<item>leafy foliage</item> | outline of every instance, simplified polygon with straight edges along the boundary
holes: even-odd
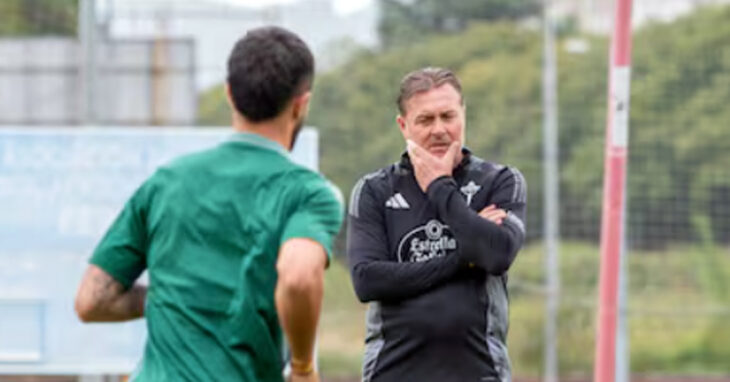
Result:
[[[59,35],[67,36],[76,34],[78,15],[78,0],[1,0],[0,5],[0,36],[16,36]]]
[[[449,2],[438,0],[380,0],[381,18],[379,24],[379,32],[381,41],[386,48],[395,47],[413,43],[422,39],[426,36],[437,34],[458,32],[464,30],[471,22],[480,21],[517,20],[540,12],[540,0],[462,0],[455,2]]]
[[[399,49],[381,52],[361,51],[349,62],[317,78],[309,123],[321,129],[322,170],[347,192],[361,175],[396,161],[405,145],[395,122],[398,82],[408,71],[425,66],[442,66],[454,70],[461,80],[467,105],[467,144],[480,157],[518,167],[525,175],[529,185],[528,231],[533,239],[541,234],[542,173],[541,32],[509,22],[474,23],[458,34],[439,35]],[[630,115],[630,151],[628,189],[629,237],[633,246],[656,247],[675,241],[730,242],[730,129],[730,75],[730,7],[705,9],[671,23],[651,25],[635,32]],[[608,44],[604,37],[581,36],[591,48],[583,54],[571,53],[561,47],[558,52],[561,224],[563,237],[585,240],[598,239],[602,190],[603,151],[606,111]],[[229,113],[219,87],[202,97],[200,118],[208,122],[228,123]]]
[[[632,249],[628,258],[631,360],[633,371],[661,373],[728,373],[728,328],[725,311],[706,313],[727,304],[729,262],[725,246],[730,240],[730,74],[730,7],[705,9],[671,23],[647,26],[635,32],[633,42],[634,62],[631,85],[628,232]],[[362,51],[344,65],[317,78],[309,122],[320,129],[322,171],[344,190],[349,190],[360,176],[397,160],[405,145],[395,122],[397,85],[405,73],[422,66],[443,66],[454,70],[462,81],[467,107],[467,144],[479,157],[520,167],[529,184],[528,230],[533,241],[541,232],[542,171],[541,32],[507,22],[473,23],[460,32],[429,36],[397,50]],[[560,371],[590,375],[592,364],[598,260],[597,244],[601,207],[607,83],[608,40],[599,36],[580,36],[591,48],[585,53],[570,53],[559,41],[558,61],[561,211],[561,251],[562,285],[559,327]],[[542,365],[543,297],[539,289],[544,281],[541,246],[536,241],[521,252],[511,272],[511,329],[508,343],[517,375],[539,375]],[[349,340],[363,334],[361,308],[350,295],[351,307],[329,303],[328,318],[337,332],[347,333],[348,351],[335,339],[322,355],[333,357],[328,365],[343,365],[342,356],[349,359],[353,373],[357,373],[362,341]],[[208,121],[228,124],[229,116],[220,87],[204,95]]]

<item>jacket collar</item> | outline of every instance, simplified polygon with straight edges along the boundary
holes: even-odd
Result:
[[[471,158],[472,154],[470,150],[463,146],[461,151],[463,155],[463,157],[459,164],[454,168],[454,173],[458,172],[467,166],[471,162]],[[404,151],[401,156],[399,163],[399,165],[403,168],[410,170],[413,168],[407,151]]]

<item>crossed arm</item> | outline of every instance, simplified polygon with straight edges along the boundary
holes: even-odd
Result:
[[[491,274],[498,275],[507,271],[514,260],[525,239],[525,234],[523,221],[525,210],[523,202],[515,201],[504,201],[496,211],[502,218],[497,222],[484,218],[485,212],[477,213],[467,206],[460,194],[456,184],[451,177],[443,177],[433,182],[429,187],[427,193],[430,201],[436,204],[440,216],[452,229],[460,246],[460,254],[464,260],[474,264]],[[510,205],[509,213],[505,212],[504,205]]]
[[[459,244],[461,257],[491,274],[498,275],[507,271],[525,240],[526,185],[523,177],[517,170],[505,167],[501,169],[490,186],[490,201],[496,205],[502,217],[498,222],[489,219],[491,212],[475,212],[465,203],[452,176],[453,166],[457,159],[461,144],[457,141],[452,142],[447,153],[440,158],[430,153],[413,142],[408,141],[408,149],[417,182],[421,188],[427,195],[430,202],[436,205],[440,219],[450,226]]]
[[[144,306],[147,293],[147,287],[136,283],[130,288],[125,290],[122,284],[117,281],[110,275],[98,266],[91,264],[87,268],[76,296],[75,303],[76,313],[83,322],[116,322],[136,319],[144,316]]]
[[[388,259],[387,237],[382,212],[370,189],[365,184],[358,199],[359,203],[356,214],[350,214],[348,228],[348,253],[352,280],[356,294],[361,302],[378,301],[397,301],[416,296],[453,278],[466,263],[470,262],[486,270],[497,273],[502,272],[508,267],[516,252],[508,241],[503,240],[504,232],[511,232],[511,228],[501,228],[505,221],[513,220],[512,215],[493,205],[488,206],[479,213],[462,210],[468,208],[462,198],[463,209],[456,207],[457,213],[450,213],[444,218],[447,224],[457,223],[453,230],[462,249],[455,255],[436,258],[426,262],[400,263]],[[505,246],[505,242],[510,247],[506,254],[496,252],[491,249],[491,245]]]
[[[388,259],[387,237],[382,207],[366,180],[352,201],[353,205],[348,218],[348,253],[351,275],[356,294],[362,302],[377,301],[397,301],[416,296],[454,277],[462,266],[468,262],[492,274],[502,274],[508,270],[524,241],[525,192],[524,181],[518,171],[505,169],[495,181],[496,186],[491,199],[493,203],[477,213],[465,203],[451,175],[451,158],[442,159],[446,171],[434,171],[429,178],[423,176],[423,169],[434,165],[421,163],[417,153],[411,157],[416,167],[416,178],[430,199],[438,208],[439,217],[450,226],[455,235],[460,248],[457,255],[438,258],[422,263],[399,263]]]
[[[378,301],[388,301],[393,302],[416,296],[452,278],[462,265],[458,256],[447,256],[424,262],[407,262],[401,263],[390,260],[388,255],[387,240],[382,205],[378,200],[368,182],[364,182],[353,199],[358,205],[352,205],[348,218],[347,250],[351,276],[356,295],[361,302]]]

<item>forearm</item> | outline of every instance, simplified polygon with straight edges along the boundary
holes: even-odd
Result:
[[[514,218],[508,218],[502,226],[481,217],[464,202],[453,179],[449,177],[443,177],[436,180],[428,187],[427,194],[430,201],[436,205],[441,219],[450,227],[456,238],[459,246],[459,253],[464,260],[472,263],[492,274],[501,274],[508,270],[524,240],[524,229],[516,224]]]
[[[144,313],[145,302],[147,294],[147,286],[135,284],[131,288],[106,302],[105,304],[100,304],[95,311],[92,321],[97,322],[114,322],[131,320],[143,317]]]
[[[400,263],[389,261],[365,261],[354,264],[351,270],[352,278],[357,296],[361,302],[377,301],[396,301],[401,300],[419,295],[452,278],[459,269],[460,259],[454,253],[447,256],[424,262]]]
[[[147,287],[136,283],[130,288],[125,290],[122,284],[117,281],[102,269],[94,265],[90,265],[85,274],[76,297],[75,308],[80,319],[85,322],[115,322],[136,319],[144,316],[144,309],[147,292]]]
[[[294,361],[308,363],[313,361],[316,336],[316,331],[321,309],[323,294],[323,277],[315,277],[304,285],[290,285],[280,279],[275,289],[275,300],[280,322],[287,338]]]

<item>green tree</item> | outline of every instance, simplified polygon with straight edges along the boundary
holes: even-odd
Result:
[[[628,238],[633,251],[629,259],[632,301],[662,308],[675,304],[674,297],[691,289],[697,304],[713,303],[726,307],[729,289],[726,245],[730,240],[730,89],[730,7],[703,9],[673,22],[644,26],[633,34],[634,65],[632,69],[628,179]],[[397,50],[363,51],[336,70],[317,76],[308,124],[320,128],[321,170],[347,194],[360,176],[396,161],[405,146],[395,121],[398,83],[407,72],[426,65],[452,68],[462,81],[467,108],[467,146],[484,159],[516,166],[525,174],[529,185],[528,232],[532,238],[540,235],[542,188],[541,32],[508,22],[474,23],[461,32],[431,36]],[[561,307],[561,371],[590,371],[594,309],[589,305],[570,305],[569,301],[594,301],[597,278],[597,243],[600,224],[606,118],[608,39],[600,36],[581,36],[591,49],[582,53],[571,53],[558,44],[558,70],[561,209],[561,234],[566,243],[562,250],[566,306]],[[636,316],[632,318],[632,364],[640,371],[670,372],[695,370],[727,372],[727,341],[730,336],[725,318],[704,316],[698,325],[668,334],[656,329],[657,317]],[[540,344],[530,335],[540,328],[540,298],[517,289],[513,295],[511,354],[519,370],[540,371]],[[522,253],[511,277],[526,279],[531,286],[542,282],[540,249],[536,246]],[[226,125],[230,117],[220,87],[203,96],[202,108]],[[589,243],[572,249],[569,239],[580,239]],[[684,246],[668,251],[653,251],[678,242]]]
[[[205,126],[228,126],[231,122],[231,110],[226,100],[225,91],[223,84],[214,86],[203,92],[199,99],[197,117],[197,124]]]
[[[459,32],[465,30],[471,21],[479,21],[516,20],[524,17],[538,14],[540,10],[540,0],[462,0],[455,2],[449,2],[437,0],[380,0],[381,15],[379,25],[379,31],[382,43],[387,47],[392,47],[415,42],[434,34]]]
[[[78,0],[2,0],[0,4],[0,36],[18,36],[59,35],[68,36],[76,34],[78,14]]]
[[[467,107],[467,143],[477,154],[491,160],[517,166],[524,172],[530,185],[528,229],[532,236],[540,234],[542,189],[541,40],[540,32],[506,22],[473,24],[461,33],[436,36],[397,50],[381,52],[361,51],[351,61],[316,79],[309,123],[321,128],[322,169],[347,193],[359,176],[397,160],[404,146],[395,121],[398,83],[404,74],[421,66],[442,66],[454,70],[462,81]],[[671,23],[650,25],[635,32],[630,117],[630,148],[628,190],[629,239],[633,246],[655,248],[677,241],[703,240],[712,243],[730,243],[730,168],[730,131],[727,127],[730,99],[730,7],[702,10]],[[559,48],[558,61],[561,196],[563,237],[596,241],[599,234],[603,175],[603,156],[606,113],[608,42],[604,37],[582,36],[591,49],[578,55]],[[220,87],[202,96],[200,118],[207,122],[228,123],[230,116]]]

